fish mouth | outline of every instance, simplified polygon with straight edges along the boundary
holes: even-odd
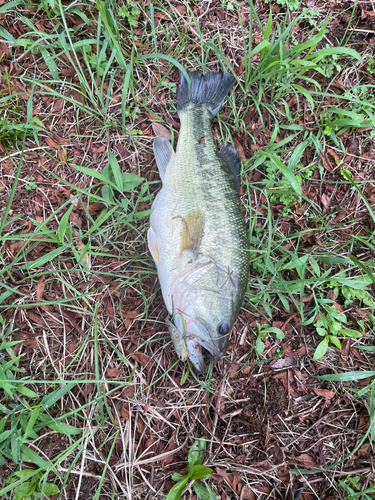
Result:
[[[227,342],[222,343],[222,339],[218,339],[204,320],[200,318],[195,318],[186,323],[186,344],[187,356],[195,368],[200,372],[206,372],[206,366],[203,358],[202,347],[212,355],[215,361],[219,361],[222,357],[226,348]]]

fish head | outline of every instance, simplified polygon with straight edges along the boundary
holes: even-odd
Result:
[[[188,287],[183,290],[174,289],[174,303],[173,328],[169,328],[177,352],[182,360],[188,357],[196,369],[201,372],[206,371],[202,353],[202,347],[212,354],[215,360],[219,361],[225,352],[229,339],[230,334],[238,312],[234,301],[235,287],[226,286],[224,291],[205,288],[200,289]]]

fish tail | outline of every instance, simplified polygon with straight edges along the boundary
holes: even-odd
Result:
[[[177,100],[177,111],[180,117],[180,113],[189,103],[198,104],[202,104],[209,110],[213,117],[217,114],[227,95],[235,81],[234,77],[228,73],[212,71],[208,72],[204,75],[197,71],[192,71],[186,70],[190,79],[191,86],[190,93],[188,83],[183,73],[180,71],[181,80],[176,94]]]

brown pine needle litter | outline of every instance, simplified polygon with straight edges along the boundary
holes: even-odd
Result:
[[[374,499],[375,373],[374,368],[375,288],[374,268],[375,194],[375,85],[375,3],[369,2],[306,0],[136,2],[132,0],[87,2],[0,0],[0,461],[0,498],[122,499],[249,500]],[[161,185],[151,146],[156,135],[167,139],[176,147],[180,125],[175,108],[180,68],[228,71],[237,81],[212,126],[218,147],[231,138],[242,160],[241,197],[249,231],[250,274],[245,300],[222,362],[212,362],[207,355],[208,373],[200,375],[176,357],[166,325],[167,314],[146,240],[151,204]]]

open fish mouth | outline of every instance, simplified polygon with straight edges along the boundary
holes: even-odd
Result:
[[[221,342],[221,339],[213,335],[208,325],[206,325],[205,321],[199,318],[193,318],[185,324],[185,321],[182,314],[178,314],[174,317],[175,325],[168,321],[169,330],[176,350],[180,358],[184,361],[187,356],[195,368],[200,372],[206,372],[206,367],[202,351],[202,347],[214,357],[215,361],[219,361],[222,357],[225,349],[220,349],[218,345],[226,347],[226,342]]]

